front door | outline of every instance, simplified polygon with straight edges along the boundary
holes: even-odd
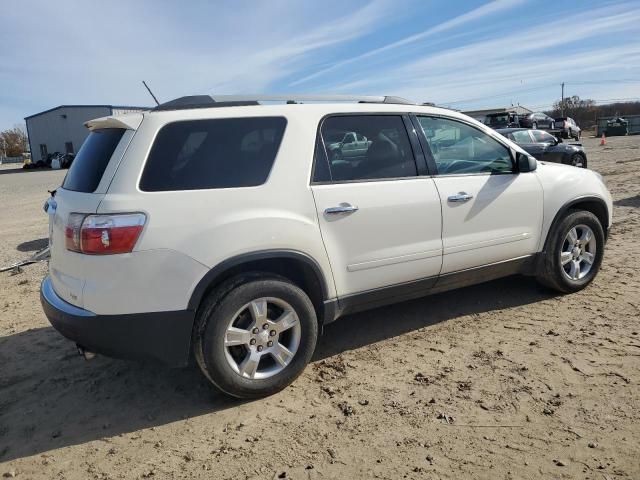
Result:
[[[540,147],[543,152],[542,157],[536,157],[545,161],[562,163],[563,153],[561,149],[556,147],[558,140],[557,138],[547,132],[539,130],[533,130],[531,133],[536,143]]]
[[[491,135],[470,124],[451,118],[420,116],[418,120],[422,128],[428,148],[431,152],[437,174],[434,178],[442,203],[443,225],[443,274],[523,257],[536,252],[542,223],[543,192],[535,172],[516,173],[510,149]]]
[[[432,178],[419,175],[410,139],[401,115],[358,115],[331,116],[323,121],[317,148],[312,189],[316,205],[322,236],[330,261],[339,298],[343,298],[393,285],[400,286],[409,282],[418,281],[414,288],[425,290],[434,283],[441,269],[442,255],[440,200]],[[364,139],[367,145],[362,157],[336,159],[327,155],[327,149],[337,132],[352,132]],[[379,296],[394,292],[386,290],[374,293]]]

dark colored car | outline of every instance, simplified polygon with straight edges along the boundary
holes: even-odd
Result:
[[[535,129],[542,129],[553,130],[555,127],[555,120],[552,118],[541,112],[536,112],[528,114],[519,116],[520,123],[520,127],[523,127]]]
[[[521,128],[497,129],[496,131],[512,141],[513,141],[538,160],[571,165],[578,167],[587,168],[587,159],[586,154],[581,144],[572,144],[564,143],[559,139],[545,131]]]
[[[484,123],[494,129],[501,128],[519,127],[521,126],[518,114],[514,112],[503,112],[499,113],[494,113],[486,115]]]
[[[567,139],[572,138],[579,141],[581,134],[581,129],[575,122],[572,118],[568,117],[555,118],[555,127],[560,129],[560,134],[562,137]]]

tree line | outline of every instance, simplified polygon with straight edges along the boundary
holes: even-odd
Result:
[[[624,117],[628,115],[640,115],[640,102],[621,102],[602,105],[597,105],[595,101],[591,99],[582,99],[578,96],[572,96],[555,102],[552,110],[544,112],[548,115],[554,118],[565,117],[572,117],[582,129],[592,128],[596,123],[597,118],[602,117],[612,117],[617,116]]]

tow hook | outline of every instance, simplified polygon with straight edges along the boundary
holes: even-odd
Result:
[[[82,346],[81,345],[77,345],[76,344],[79,355],[81,356],[87,361],[94,359],[96,357],[96,353],[95,352],[91,352],[87,350]]]

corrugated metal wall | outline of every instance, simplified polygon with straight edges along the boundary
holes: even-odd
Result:
[[[84,122],[96,118],[111,115],[111,107],[105,106],[77,106],[56,109],[26,120],[32,157],[33,161],[43,160],[40,145],[46,145],[47,153],[61,152],[66,153],[65,143],[70,141],[76,154],[89,133],[88,129],[84,126]]]
[[[628,129],[630,134],[636,134],[640,133],[640,115],[630,115],[622,117],[629,122]],[[597,125],[596,136],[601,135],[606,128],[607,121],[618,117],[599,117],[597,120]]]

